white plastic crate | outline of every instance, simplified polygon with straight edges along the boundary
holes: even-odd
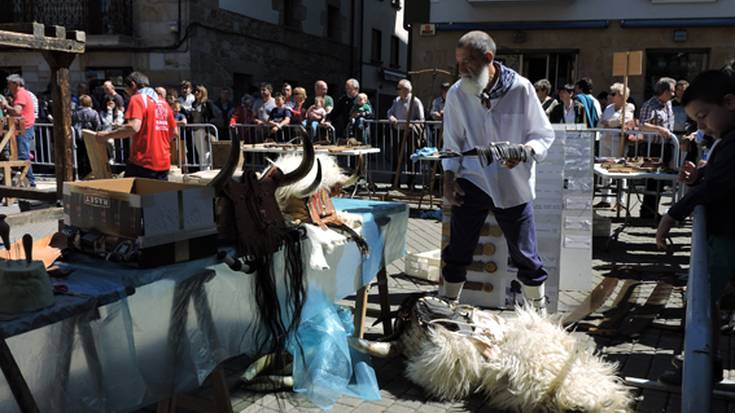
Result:
[[[405,263],[405,273],[410,276],[434,282],[439,282],[441,274],[441,250],[439,249],[429,251],[420,253],[410,253],[406,256]]]

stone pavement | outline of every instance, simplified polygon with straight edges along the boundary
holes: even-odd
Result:
[[[675,246],[669,253],[656,250],[653,245],[655,228],[637,223],[624,231],[617,242],[607,244],[606,240],[596,240],[592,276],[597,282],[605,275],[643,278],[643,282],[631,296],[632,308],[639,308],[648,297],[655,283],[646,281],[671,272],[680,275],[687,273],[690,227],[675,229],[673,236]],[[671,357],[682,349],[683,334],[680,328],[682,314],[682,288],[676,288],[665,309],[654,323],[637,336],[630,338],[593,336],[600,352],[608,359],[619,363],[621,377],[630,376],[655,380],[669,365]],[[338,412],[418,412],[422,413],[445,412],[498,412],[487,407],[481,398],[477,397],[464,403],[441,402],[427,397],[421,389],[410,382],[403,376],[403,362],[399,360],[373,360],[381,392],[381,401],[364,401],[351,397],[341,397],[331,411]],[[231,393],[234,412],[314,412],[321,411],[301,397],[287,392],[272,394],[253,393],[235,387]],[[436,221],[411,218],[409,223],[408,250],[419,252],[438,248],[442,224]],[[636,399],[635,412],[678,412],[680,408],[679,394],[652,390],[633,389]],[[395,262],[388,269],[392,305],[398,305],[406,295],[421,290],[428,291],[436,289],[435,285],[406,277],[402,274],[404,262]],[[371,288],[368,324],[379,314],[377,289]],[[564,290],[561,299],[570,305],[580,302],[584,297],[578,292]],[[716,399],[713,405],[718,411],[735,411],[735,405]],[[606,311],[611,309],[614,296],[591,319],[590,323],[598,322]],[[626,265],[637,266],[651,264],[643,277],[635,269],[622,272]],[[368,338],[382,335],[382,327],[377,325],[368,329]],[[730,336],[723,336],[723,354],[730,354]],[[230,373],[240,373],[244,367],[234,368],[236,361],[228,364]],[[725,367],[735,366],[726,356]],[[355,303],[348,299],[340,303],[351,306]],[[605,210],[604,215],[612,216],[611,212]],[[620,222],[615,222],[613,228],[619,227]]]

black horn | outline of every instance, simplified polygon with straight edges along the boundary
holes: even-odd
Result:
[[[215,188],[215,193],[218,194],[223,191],[225,183],[232,177],[239,162],[242,151],[240,145],[240,138],[238,133],[232,134],[231,149],[227,161],[218,174],[209,182],[208,186],[211,186]]]
[[[303,127],[299,127],[299,132],[301,136],[303,145],[302,162],[295,170],[281,177],[278,182],[278,186],[287,186],[297,182],[307,176],[307,175],[313,166],[315,158],[315,151],[312,143],[305,128]]]

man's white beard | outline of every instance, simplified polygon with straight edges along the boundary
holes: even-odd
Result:
[[[467,75],[463,75],[460,81],[460,88],[465,91],[465,92],[474,96],[480,96],[483,90],[487,87],[490,80],[489,72],[486,67],[482,67],[479,74]]]

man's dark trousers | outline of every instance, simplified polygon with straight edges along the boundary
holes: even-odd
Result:
[[[128,178],[136,177],[168,181],[168,175],[169,171],[154,171],[131,163],[127,163],[125,171],[125,177]]]
[[[455,182],[465,191],[462,206],[452,208],[451,219],[451,230],[449,243],[442,252],[442,259],[445,264],[442,273],[445,280],[453,283],[466,281],[466,267],[472,263],[474,252],[478,242],[481,230],[489,212],[492,212],[506,239],[511,260],[518,269],[518,279],[526,285],[535,286],[542,284],[548,275],[537,252],[535,230],[532,203],[530,202],[506,209],[496,208],[490,196],[469,181],[461,178]]]

